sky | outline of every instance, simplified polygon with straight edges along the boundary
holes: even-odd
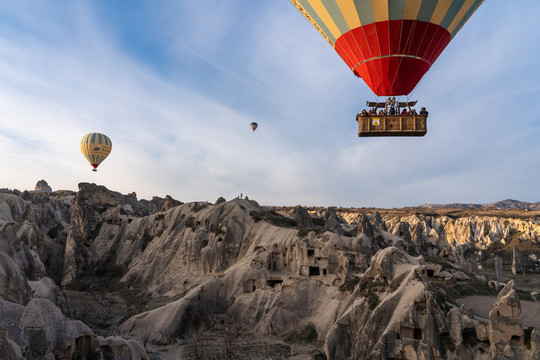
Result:
[[[361,79],[356,78],[337,54],[288,0],[254,1],[243,0],[165,1],[146,0],[0,1],[0,188],[32,190],[41,178],[55,190],[76,190],[81,182],[95,183],[124,194],[135,192],[139,200],[168,195],[180,201],[215,201],[220,195],[228,200],[243,194],[263,205],[370,207],[390,208],[435,203],[489,203],[510,198],[530,202],[540,201],[540,28],[540,3],[536,0],[486,0],[443,52],[409,97],[429,109],[428,135],[418,138],[358,138],[355,114],[377,98]],[[79,149],[80,138],[91,131],[107,134],[113,142],[113,151],[94,173]],[[255,133],[249,127],[251,121],[260,124]]]

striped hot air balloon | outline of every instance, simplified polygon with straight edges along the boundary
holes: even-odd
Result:
[[[363,79],[377,96],[396,96],[409,94],[445,48],[484,0],[290,0],[330,44],[354,73]]]
[[[89,162],[93,168],[92,170],[97,172],[97,168],[110,153],[112,149],[112,143],[110,139],[106,135],[99,133],[89,133],[82,137],[80,144],[80,148],[82,153]]]

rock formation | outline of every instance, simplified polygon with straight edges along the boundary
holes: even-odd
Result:
[[[226,202],[226,199],[220,196],[215,202],[215,205],[218,205],[222,203]]]
[[[300,206],[296,206],[292,212],[291,216],[295,221],[296,219],[297,224],[299,227],[306,228],[310,229],[314,227],[313,221],[307,210],[304,207]]]
[[[520,359],[532,359],[539,354],[540,343],[537,329],[524,331],[520,321],[521,313],[514,283],[509,283],[501,292],[488,321],[477,317],[466,307],[456,307],[450,293],[472,279],[480,279],[477,261],[491,258],[484,253],[493,244],[509,244],[516,239],[536,247],[540,230],[534,220],[415,215],[398,216],[365,211],[351,213],[333,208],[310,213],[301,206],[282,214],[246,198],[228,201],[181,203],[169,197],[138,201],[135,193],[123,195],[94,184],[81,183],[78,192],[24,193],[0,192],[0,327],[0,344],[12,357],[68,359],[78,355],[90,357],[147,359],[142,343],[172,344],[178,339],[195,339],[202,324],[215,329],[234,325],[249,333],[275,336],[298,329],[313,328],[329,359],[486,359],[504,356]],[[97,336],[95,331],[113,332],[116,325],[120,325],[114,337]],[[93,310],[111,308],[114,303],[114,313]],[[86,321],[71,320],[75,315]]]
[[[143,360],[150,360],[150,358],[140,343],[133,339],[125,339],[119,336],[113,336],[106,338],[98,337],[99,345],[105,359],[120,359]]]
[[[512,273],[515,275],[522,273],[523,271],[520,254],[520,252],[517,246],[513,246],[512,263]]]
[[[39,181],[38,181],[35,187],[35,191],[38,192],[44,192],[48,193],[52,192],[52,188],[49,186],[45,180],[41,180]]]
[[[7,329],[3,328],[0,328],[0,351],[1,359],[6,360],[18,360],[20,356],[15,350],[16,347],[11,340],[8,335]],[[20,354],[20,349],[18,349],[18,350]]]
[[[99,346],[93,337],[93,332],[80,321],[66,319],[55,305],[46,299],[31,299],[26,306],[0,301],[0,328],[8,329],[9,336],[21,349],[25,349],[25,356],[28,360],[33,359],[42,359],[49,352],[55,353],[58,359],[71,359],[77,356],[84,357],[99,353]]]
[[[492,356],[501,355],[515,359],[514,347],[522,347],[524,340],[524,334],[521,313],[521,305],[515,287],[514,282],[510,281],[500,292],[492,310],[489,315],[489,338],[491,345],[490,349]]]
[[[324,226],[324,230],[325,230],[341,234],[343,233],[339,219],[334,209],[332,208],[331,208],[326,212],[325,217],[326,222]]]

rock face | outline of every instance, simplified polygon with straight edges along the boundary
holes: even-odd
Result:
[[[492,356],[512,354],[512,357],[515,357],[513,348],[522,346],[524,341],[524,334],[521,313],[521,304],[517,295],[514,282],[510,281],[500,292],[492,310],[489,315],[489,338],[491,345],[491,352]]]
[[[330,209],[326,212],[325,216],[326,224],[325,222],[324,230],[325,230],[341,234],[343,233],[340,223],[339,219],[334,209]]]
[[[18,360],[19,358],[14,348],[14,346],[11,340],[8,335],[7,329],[3,328],[0,328],[0,353],[2,357],[1,358],[5,360]]]
[[[142,360],[150,360],[150,358],[140,343],[132,339],[125,339],[119,336],[107,337],[109,338],[98,337],[99,344],[102,352],[105,359],[119,359]]]
[[[81,276],[95,274],[101,272],[111,271],[111,267],[116,268],[120,271],[131,262],[133,258],[139,255],[151,239],[162,232],[164,225],[163,221],[164,215],[156,213],[163,208],[174,209],[177,202],[171,198],[165,200],[161,206],[152,209],[148,202],[137,201],[135,193],[126,196],[110,191],[103,187],[92,184],[81,183],[79,187],[79,191],[72,204],[71,217],[72,221],[66,230],[67,234],[64,257],[62,284],[67,285]]]
[[[474,317],[468,309],[456,307],[444,289],[475,276],[473,263],[488,241],[518,240],[536,242],[537,226],[533,221],[490,219],[459,219],[413,215],[401,217],[364,213],[349,214],[335,209],[310,214],[300,206],[284,216],[247,198],[228,201],[181,203],[169,197],[138,201],[134,193],[123,195],[94,184],[81,183],[78,192],[24,193],[0,192],[0,328],[8,329],[8,340],[0,334],[0,346],[18,351],[28,359],[87,357],[114,359],[148,359],[136,339],[170,345],[179,338],[193,338],[203,324],[235,324],[252,333],[277,335],[309,326],[315,330],[328,359],[485,359],[503,356],[520,359],[536,356],[540,346],[537,331],[525,332],[520,324],[521,314],[513,283],[507,286],[501,292],[488,322]],[[151,308],[141,307],[119,326],[117,334],[125,337],[98,338],[86,324],[68,318],[75,310],[63,287],[73,288],[93,280],[111,283],[155,301]],[[89,297],[98,290],[90,283]]]
[[[519,274],[523,272],[521,261],[520,252],[517,246],[513,246],[512,266],[512,273],[515,275]]]
[[[66,317],[72,314],[70,302],[66,294],[59,286],[64,273],[63,267],[67,241],[72,227],[80,226],[83,230],[92,229],[93,224],[84,224],[88,220],[77,216],[72,217],[73,204],[78,194],[69,191],[47,192],[22,192],[3,190],[0,195],[0,358],[11,358],[14,354],[15,358],[38,359],[70,359],[79,357],[101,359],[103,355],[93,331],[80,321],[70,320]],[[143,201],[137,202],[133,195],[125,196],[94,186],[93,201],[124,206],[126,215],[131,210],[142,215],[157,211],[155,207],[150,207]],[[159,207],[176,205],[176,201],[172,199],[161,199]],[[146,358],[145,351],[139,351],[132,358]],[[83,185],[83,189],[92,188],[91,184]],[[131,344],[130,349],[135,347]]]
[[[42,180],[38,181],[35,187],[35,191],[38,192],[44,192],[48,193],[52,192],[52,189],[45,180]]]
[[[296,220],[298,226],[304,228],[308,228],[310,229],[314,227],[313,221],[307,210],[301,206],[296,206],[298,207],[295,207],[292,213],[292,217]]]
[[[98,344],[95,340],[92,331],[80,321],[66,319],[55,305],[46,299],[33,299],[25,306],[18,305],[0,300],[0,328],[8,329],[9,336],[20,348],[25,349],[25,359],[43,359],[47,353],[54,354],[57,359],[71,359],[77,357],[97,356],[100,352]]]
[[[171,196],[167,195],[166,195],[165,199],[164,199],[162,208],[160,209],[163,211],[165,211],[175,207],[183,204],[182,202],[174,199]]]

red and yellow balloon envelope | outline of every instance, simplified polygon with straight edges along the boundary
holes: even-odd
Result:
[[[290,0],[330,44],[354,73],[363,79],[377,96],[392,96],[409,95],[434,62],[484,0]]]
[[[99,133],[89,133],[82,137],[80,144],[80,148],[82,153],[89,162],[93,168],[92,170],[97,172],[97,168],[110,153],[112,149],[112,143],[110,139],[106,135]]]

